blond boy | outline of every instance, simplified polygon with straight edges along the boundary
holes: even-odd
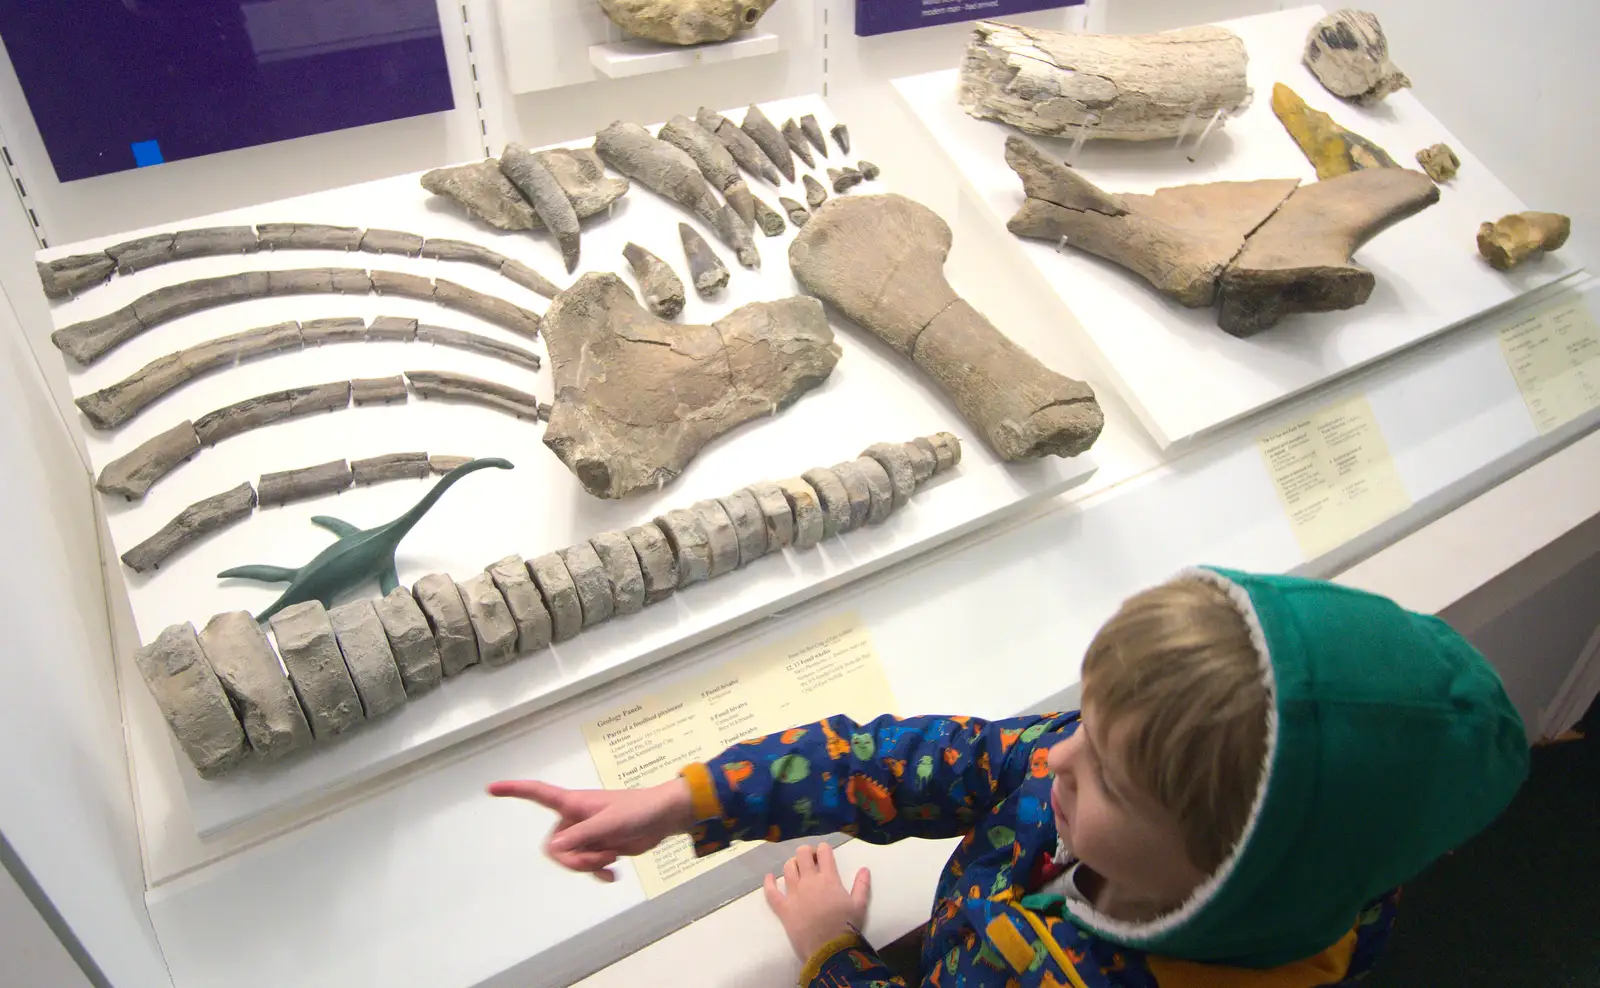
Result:
[[[1083,661],[1083,711],[991,722],[961,717],[880,718],[863,726],[839,717],[739,745],[663,786],[641,791],[571,791],[536,782],[496,783],[490,793],[532,799],[560,814],[547,850],[563,866],[612,880],[611,865],[676,833],[691,833],[701,855],[741,840],[781,840],[841,831],[878,844],[910,837],[963,837],[939,881],[916,983],[943,988],[1074,986],[1078,988],[1306,988],[1344,984],[1367,973],[1388,934],[1398,885],[1488,824],[1508,803],[1528,770],[1524,727],[1483,657],[1442,621],[1405,611],[1388,600],[1316,581],[1199,568],[1128,600],[1095,637]],[[860,936],[869,896],[865,869],[845,889],[828,845],[803,846],[766,893],[803,965],[799,985],[832,988],[906,985]]]

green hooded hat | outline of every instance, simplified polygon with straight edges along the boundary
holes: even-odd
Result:
[[[1144,924],[1118,921],[1079,901],[1065,903],[1077,923],[1114,942],[1164,956],[1250,968],[1271,968],[1317,954],[1348,934],[1363,908],[1481,830],[1506,807],[1528,772],[1528,747],[1524,727],[1495,672],[1472,646],[1441,620],[1407,611],[1388,599],[1319,581],[1206,568],[1186,572],[1224,589],[1249,625],[1274,702],[1268,720],[1267,765],[1241,841],[1221,867],[1176,911]]]

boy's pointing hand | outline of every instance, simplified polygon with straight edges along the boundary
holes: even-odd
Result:
[[[534,780],[493,782],[488,788],[489,795],[529,800],[556,812],[559,818],[544,846],[548,857],[570,870],[591,873],[604,882],[614,881],[616,877],[610,866],[621,856],[644,854],[669,836],[687,831],[694,823],[688,784],[678,779],[642,790],[572,790]]]

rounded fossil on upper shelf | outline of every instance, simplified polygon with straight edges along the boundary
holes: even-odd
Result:
[[[1331,93],[1362,105],[1375,105],[1394,92],[1411,86],[1411,80],[1390,61],[1388,42],[1376,15],[1363,11],[1342,8],[1319,21],[1308,34],[1304,58],[1305,65]]]
[[[776,0],[599,0],[601,8],[610,19],[626,32],[637,37],[666,44],[685,45],[724,41],[755,25]]]

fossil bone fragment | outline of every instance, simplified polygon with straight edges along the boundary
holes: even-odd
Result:
[[[568,197],[578,218],[582,220],[607,210],[630,190],[630,181],[607,175],[603,163],[593,148],[586,147],[577,149],[555,148],[534,152],[534,156],[552,173]]]
[[[109,255],[101,254],[76,255],[50,262],[37,262],[36,265],[44,292],[49,299],[61,299],[106,282],[115,273],[116,263]]]
[[[517,631],[516,646],[517,654],[526,654],[546,647],[551,643],[552,623],[550,615],[523,559],[517,555],[511,555],[489,566],[486,571],[504,600]]]
[[[503,597],[488,572],[482,572],[458,583],[458,590],[468,615],[475,637],[480,661],[487,666],[503,666],[517,657],[518,627]]]
[[[547,342],[555,383],[555,406],[544,440],[592,495],[613,498],[671,482],[708,441],[749,420],[782,410],[828,377],[841,354],[819,302],[803,297],[744,305],[712,325],[678,325],[658,320],[643,309],[615,275],[590,273],[553,303],[546,317]]]
[[[618,121],[598,133],[595,146],[602,158],[614,168],[684,207],[707,223],[727,245],[736,251],[742,265],[752,268],[759,267],[759,258],[747,228],[736,212],[720,203],[692,158],[680,149],[651,135],[642,126]]]
[[[747,109],[741,128],[756,144],[787,181],[793,182],[795,178],[795,168],[792,152],[787,141],[776,127],[755,104],[751,104]]]
[[[775,0],[600,0],[600,7],[612,21],[631,35],[660,43],[683,46],[728,40],[738,33],[754,26]]]
[[[533,371],[538,371],[542,365],[538,355],[520,347],[478,334],[454,329],[423,324],[418,324],[415,338],[418,343],[429,343],[481,354]]]
[[[1308,106],[1300,96],[1287,86],[1280,83],[1274,85],[1272,104],[1275,113],[1285,128],[1317,170],[1319,179],[1328,179],[1360,170],[1378,168],[1399,168],[1397,162],[1383,149],[1371,141],[1340,126],[1329,115]]]
[[[1338,178],[1300,186],[1261,229],[1250,235],[1243,250],[1224,272],[1220,284],[1219,327],[1235,336],[1248,336],[1268,328],[1288,313],[1335,311],[1366,303],[1376,283],[1372,272],[1351,261],[1352,253],[1381,231],[1439,201],[1438,187],[1421,172],[1397,168],[1359,170]]]
[[[646,592],[643,574],[638,556],[626,534],[620,531],[610,531],[591,537],[589,543],[601,563],[610,587],[614,615],[619,617],[638,613],[645,605]]]
[[[843,194],[863,181],[864,177],[861,172],[849,167],[842,169],[829,167],[827,171],[829,182],[835,193]]]
[[[999,120],[1032,134],[1073,137],[1086,130],[1088,138],[1135,141],[1174,139],[1199,121],[1211,121],[1220,111],[1235,115],[1250,103],[1251,93],[1246,76],[1248,56],[1243,41],[1224,27],[1206,26],[1141,36],[1079,34],[989,21],[978,22],[960,70],[960,105],[975,118]]]
[[[615,610],[615,602],[605,568],[594,548],[587,542],[581,542],[562,550],[558,554],[572,580],[578,597],[583,617],[583,627],[587,628],[608,621]]]
[[[668,264],[655,255],[629,241],[622,252],[639,283],[646,305],[652,313],[663,319],[671,319],[680,314],[686,302],[684,285]]]
[[[800,118],[800,128],[809,144],[824,158],[828,158],[828,152],[826,139],[815,116],[807,113]]]
[[[439,685],[442,679],[442,668],[439,650],[427,620],[412,593],[404,587],[397,587],[375,602],[375,610],[388,640],[407,697],[415,697]]]
[[[702,107],[697,111],[696,122],[705,130],[713,134],[727,149],[739,166],[748,173],[759,177],[776,187],[783,179],[777,168],[750,136],[738,126],[708,108]]]
[[[678,570],[676,557],[665,535],[655,523],[650,523],[625,530],[625,534],[639,561],[644,587],[646,605],[654,604],[671,596],[676,591]]]
[[[830,132],[835,142],[843,154],[847,156],[850,154],[851,144],[848,129],[846,125],[840,123],[831,128]]]
[[[223,687],[200,646],[192,624],[172,625],[135,653],[134,662],[178,742],[202,778],[211,779],[226,773],[248,755],[247,739]]]
[[[1494,268],[1504,271],[1510,270],[1528,259],[1561,248],[1570,236],[1571,220],[1566,215],[1544,212],[1524,212],[1505,216],[1493,223],[1486,222],[1481,225],[1477,237],[1479,252]]]
[[[424,452],[391,453],[350,462],[355,486],[366,486],[378,483],[403,479],[421,479],[429,475],[428,455]]]
[[[445,238],[428,238],[423,241],[419,256],[425,259],[469,263],[498,272],[509,258],[488,248],[468,242]]]
[[[308,467],[263,474],[258,483],[259,504],[263,507],[279,505],[340,492],[351,486],[353,475],[348,462],[342,459]]]
[[[442,677],[452,677],[479,662],[476,636],[458,587],[447,575],[435,573],[423,577],[413,587],[413,595],[428,623],[439,652]]]
[[[583,611],[577,588],[571,575],[559,554],[549,553],[530,560],[528,566],[530,574],[539,591],[552,621],[552,642],[568,641],[577,635],[583,628]]]
[[[406,702],[406,692],[386,633],[371,600],[357,600],[335,607],[328,612],[328,617],[347,670],[360,701],[365,719],[372,719],[399,708]]]
[[[814,210],[820,207],[828,198],[828,193],[821,183],[808,173],[803,178],[803,184],[808,205]]]
[[[864,159],[859,161],[857,169],[865,181],[874,181],[881,175],[881,169],[875,164]]]
[[[780,197],[779,202],[786,212],[791,223],[797,228],[803,228],[810,219],[810,213],[805,205],[788,197]]]
[[[537,338],[541,318],[536,314],[497,297],[488,295],[441,278],[434,282],[435,289],[433,298],[439,305],[468,313],[517,333],[529,339]]]
[[[543,229],[544,223],[531,204],[502,172],[498,160],[491,158],[483,161],[433,170],[422,175],[421,184],[429,192],[451,199],[465,208],[469,214],[496,228],[510,231]],[[606,209],[629,190],[628,181],[606,177],[591,150],[553,149],[534,153],[561,185],[580,220]]]
[[[502,384],[456,373],[440,371],[406,371],[405,375],[412,389],[422,398],[442,398],[479,404],[502,411],[521,419],[538,420],[538,401],[534,396]]]
[[[253,754],[264,760],[275,759],[310,745],[313,739],[309,723],[277,656],[263,631],[247,612],[235,611],[215,615],[199,633],[198,641],[237,713]]]
[[[501,170],[532,205],[546,228],[557,238],[568,274],[575,270],[580,256],[579,220],[572,204],[550,170],[527,149],[517,143],[509,143],[504,147],[499,163]]]
[[[216,410],[195,421],[194,427],[201,444],[208,447],[247,431],[321,411],[330,411],[348,407],[352,386],[346,381],[325,384],[301,387],[260,395]]]
[[[425,242],[423,237],[406,232],[383,229],[368,229],[361,236],[359,248],[362,252],[377,254],[393,254],[414,257],[420,256]]]
[[[181,549],[250,516],[256,504],[256,492],[248,482],[237,487],[194,503],[185,509],[159,531],[123,554],[120,559],[130,569],[139,574],[158,568],[162,562]]]
[[[1221,272],[1243,249],[1246,238],[1270,218],[1300,184],[1295,179],[1216,183],[1160,189],[1152,195],[1111,195],[1100,190],[1068,166],[1047,159],[1033,144],[1015,134],[1006,141],[1006,161],[1022,179],[1027,199],[1007,226],[1015,235],[1057,242],[1064,237],[1069,245],[1126,267],[1184,306],[1203,307],[1213,304]]]
[[[948,226],[928,208],[896,194],[838,198],[823,206],[789,246],[790,267],[803,287],[836,307],[912,361],[933,379],[998,455],[1008,461],[1051,455],[1072,456],[1089,449],[1103,428],[1103,416],[1090,386],[1050,370],[1006,337],[950,288],[942,270],[953,240]]]
[[[300,342],[304,345],[321,345],[326,343],[365,341],[367,328],[365,321],[358,317],[336,317],[310,320],[300,324]]]
[[[1303,62],[1330,93],[1364,106],[1375,105],[1394,92],[1412,86],[1409,78],[1394,65],[1390,58],[1388,42],[1376,15],[1364,11],[1341,9],[1324,18],[1311,28],[1307,38]]]
[[[286,223],[270,223],[257,225],[258,246],[264,250],[291,249],[304,249],[354,251],[359,249],[363,232],[360,228],[312,224]]]
[[[1415,156],[1418,163],[1426,174],[1437,183],[1441,184],[1451,181],[1456,175],[1460,166],[1460,159],[1447,144],[1439,143],[1418,151]]]
[[[699,295],[708,300],[715,297],[729,282],[730,274],[714,251],[692,227],[685,223],[679,223],[679,232],[692,280]]]
[[[413,342],[419,320],[390,316],[377,316],[368,327],[365,338],[370,341]]]
[[[187,420],[156,436],[107,464],[96,481],[96,488],[107,495],[120,495],[129,500],[141,499],[155,482],[200,451],[200,441],[193,423]]]
[[[512,465],[502,458],[475,459],[450,471],[409,510],[386,524],[364,530],[337,518],[316,515],[311,522],[335,534],[339,540],[298,569],[266,565],[239,566],[219,573],[219,578],[240,578],[266,582],[285,582],[289,584],[280,597],[256,619],[265,620],[289,606],[307,600],[321,600],[325,604],[341,594],[376,579],[385,595],[399,585],[393,558],[399,543],[449,488],[466,475],[485,468],[512,469]]]
[[[561,291],[553,283],[528,266],[516,260],[506,260],[499,269],[502,276],[544,297],[553,299]]]
[[[429,466],[432,473],[438,475],[446,474],[472,461],[471,457],[437,454],[430,454],[429,459]]]
[[[798,124],[791,118],[782,125],[781,132],[792,153],[806,164],[807,168],[816,168],[816,162],[807,141]]]
[[[369,379],[352,379],[350,383],[352,403],[357,406],[376,404],[404,403],[409,395],[403,376],[395,375],[390,377]]]
[[[317,601],[307,601],[287,609],[272,618],[271,625],[281,659],[307,714],[313,736],[318,739],[332,737],[357,726],[364,718],[361,702],[339,647],[333,625],[325,607]]]
[[[788,225],[783,216],[762,198],[752,196],[753,200],[757,222],[764,235],[770,238],[781,236],[786,230]]]

